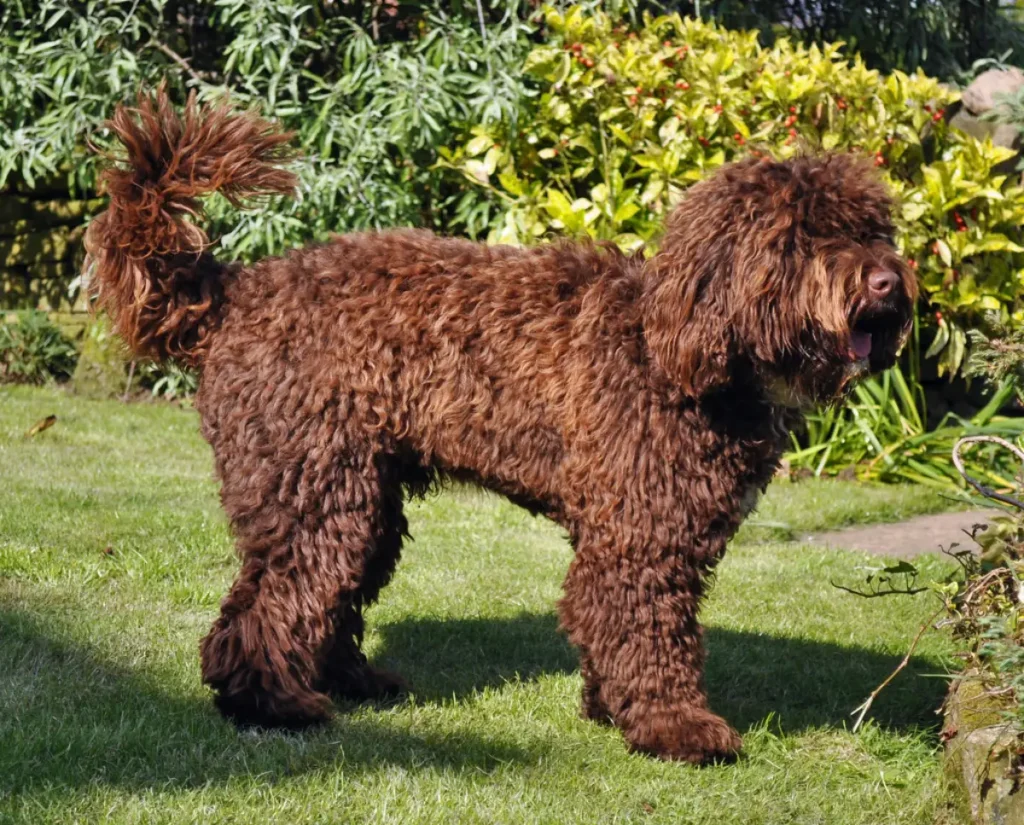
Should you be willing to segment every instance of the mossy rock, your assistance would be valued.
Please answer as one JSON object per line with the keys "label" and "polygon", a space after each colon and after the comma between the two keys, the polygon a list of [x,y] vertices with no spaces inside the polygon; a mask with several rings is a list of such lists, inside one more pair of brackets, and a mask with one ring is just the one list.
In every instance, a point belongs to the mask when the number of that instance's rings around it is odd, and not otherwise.
{"label": "mossy rock", "polygon": [[50,318],[58,327],[66,337],[75,342],[77,347],[81,350],[86,333],[91,324],[95,321],[95,317],[89,312],[85,310],[77,310],[69,312],[58,311],[48,313]]}
{"label": "mossy rock", "polygon": [[977,825],[1024,825],[1024,791],[1019,782],[1024,744],[1024,733],[1008,714],[1005,698],[992,696],[984,682],[976,672],[968,671],[952,684],[946,704],[944,734],[946,744],[944,761],[947,776],[960,789],[966,816]]}
{"label": "mossy rock", "polygon": [[72,388],[75,393],[91,398],[112,398],[119,397],[124,393],[126,380],[126,354],[122,342],[112,331],[106,317],[96,317],[88,324],[83,335],[81,352],[72,381]]}

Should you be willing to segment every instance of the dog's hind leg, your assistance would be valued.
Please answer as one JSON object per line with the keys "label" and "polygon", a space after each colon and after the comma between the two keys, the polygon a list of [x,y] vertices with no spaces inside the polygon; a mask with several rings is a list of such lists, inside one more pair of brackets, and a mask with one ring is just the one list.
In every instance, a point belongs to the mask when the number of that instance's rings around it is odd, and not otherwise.
{"label": "dog's hind leg", "polygon": [[332,648],[324,655],[323,688],[335,698],[357,701],[386,700],[400,695],[406,688],[404,681],[394,674],[376,668],[369,664],[361,649],[364,626],[362,611],[376,601],[380,591],[390,580],[400,555],[403,537],[407,534],[407,521],[402,511],[401,491],[395,483],[382,489],[379,516],[379,527],[372,551],[368,554],[360,585],[357,591],[341,602],[333,613],[335,629]]}
{"label": "dog's hind leg", "polygon": [[362,460],[350,454],[328,456],[318,452],[301,458],[263,484],[258,506],[232,507],[240,490],[246,490],[253,499],[252,483],[225,476],[225,505],[233,517],[244,568],[222,604],[221,615],[202,644],[203,677],[216,693],[216,703],[222,713],[242,725],[301,727],[327,719],[331,713],[327,691],[337,687],[338,673],[347,673],[353,686],[360,675],[365,694],[385,687],[367,665],[358,648],[362,627],[358,612],[387,580],[397,558],[403,529],[398,486],[389,487],[378,456]]}
{"label": "dog's hind leg", "polygon": [[611,714],[601,697],[601,680],[597,670],[587,654],[582,653],[580,668],[583,681],[583,691],[581,705],[581,716],[602,725],[610,725],[613,721]]}

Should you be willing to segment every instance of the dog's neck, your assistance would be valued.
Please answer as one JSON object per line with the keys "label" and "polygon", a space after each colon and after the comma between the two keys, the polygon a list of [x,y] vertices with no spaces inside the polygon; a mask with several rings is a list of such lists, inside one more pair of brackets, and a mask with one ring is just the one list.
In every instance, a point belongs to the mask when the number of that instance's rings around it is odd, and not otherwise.
{"label": "dog's neck", "polygon": [[696,405],[704,414],[708,422],[708,426],[733,440],[766,443],[776,443],[784,447],[789,431],[803,419],[800,411],[780,403],[771,396],[753,370],[735,364],[733,373],[729,382],[697,400]]}

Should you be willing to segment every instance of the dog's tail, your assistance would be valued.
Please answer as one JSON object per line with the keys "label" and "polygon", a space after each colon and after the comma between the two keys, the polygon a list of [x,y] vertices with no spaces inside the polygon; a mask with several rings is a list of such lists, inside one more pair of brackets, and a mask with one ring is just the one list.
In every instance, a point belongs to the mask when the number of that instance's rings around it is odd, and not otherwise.
{"label": "dog's tail", "polygon": [[162,86],[153,94],[140,93],[136,108],[118,106],[108,125],[123,147],[123,154],[107,156],[113,163],[101,173],[100,182],[109,195],[109,208],[91,222],[85,240],[89,289],[114,322],[114,326],[135,354],[160,359],[175,358],[194,365],[201,362],[223,314],[225,278],[230,268],[208,253],[209,241],[196,222],[203,217],[198,198],[217,191],[237,207],[248,199],[295,191],[296,177],[279,166],[292,157],[286,145],[292,137],[252,113],[232,113],[226,105],[198,107],[193,92],[179,117]]}

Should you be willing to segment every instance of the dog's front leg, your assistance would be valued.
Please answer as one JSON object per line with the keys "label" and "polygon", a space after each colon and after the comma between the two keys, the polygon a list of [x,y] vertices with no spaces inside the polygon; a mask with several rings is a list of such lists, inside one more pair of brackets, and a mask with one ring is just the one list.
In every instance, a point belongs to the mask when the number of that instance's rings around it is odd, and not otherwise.
{"label": "dog's front leg", "polygon": [[561,622],[572,642],[580,648],[584,665],[584,715],[594,719],[609,718],[621,729],[631,749],[667,759],[703,763],[734,758],[741,746],[741,738],[726,722],[708,709],[703,683],[704,650],[697,615],[705,569],[683,553],[623,548],[604,532],[580,530],[576,538],[576,555],[564,584],[564,596],[559,605]]}

